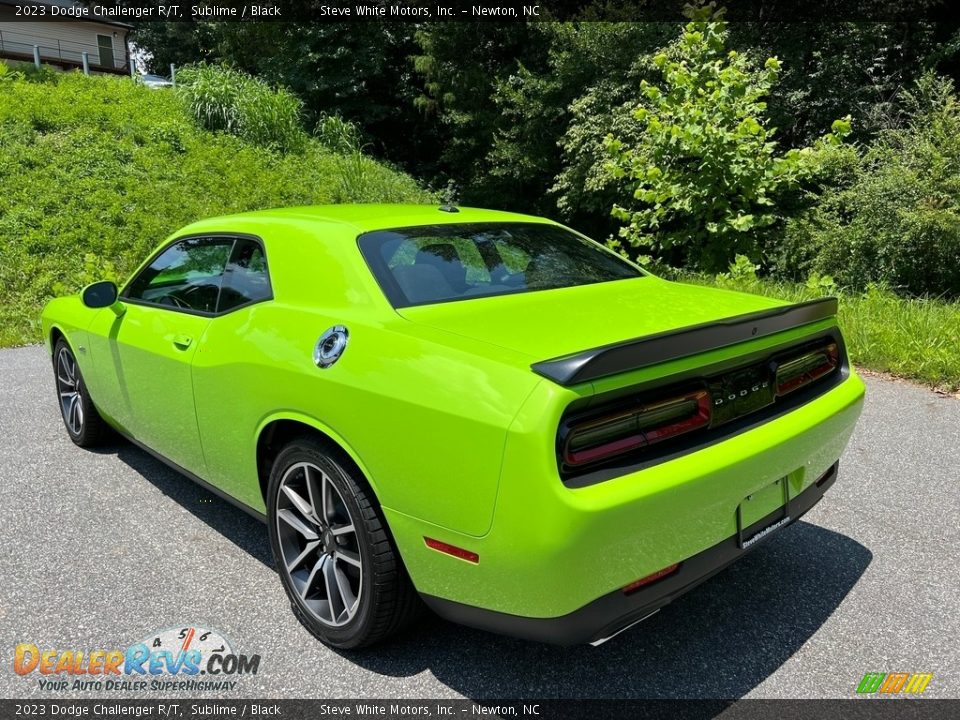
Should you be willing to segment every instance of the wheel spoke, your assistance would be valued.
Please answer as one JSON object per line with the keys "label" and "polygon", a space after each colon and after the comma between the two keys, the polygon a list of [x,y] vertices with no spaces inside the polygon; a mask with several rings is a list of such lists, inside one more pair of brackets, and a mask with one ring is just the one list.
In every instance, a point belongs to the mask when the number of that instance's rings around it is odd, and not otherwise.
{"label": "wheel spoke", "polygon": [[62,350],[58,358],[58,363],[64,374],[69,378],[71,378],[71,376],[66,358],[66,352]]}
{"label": "wheel spoke", "polygon": [[305,499],[288,485],[285,484],[282,488],[283,492],[305,519],[315,523],[315,513],[313,505]]}
{"label": "wheel spoke", "polygon": [[318,534],[294,513],[288,509],[284,509],[277,512],[279,518],[283,520],[296,531],[309,541],[318,540]]}
{"label": "wheel spoke", "polygon": [[287,564],[287,568],[288,572],[292,572],[295,568],[299,566],[310,553],[317,548],[320,543],[318,539],[313,541],[308,541],[304,549],[294,560]]}
{"label": "wheel spoke", "polygon": [[348,579],[342,570],[333,563],[330,564],[334,567],[334,574],[344,609],[349,619],[354,613],[355,606],[357,602],[357,598],[353,593]]}
{"label": "wheel spoke", "polygon": [[[344,600],[337,581],[334,563],[330,560],[329,556],[325,556],[323,564],[323,573],[327,599],[329,607],[331,622],[336,622],[345,608],[344,604]],[[333,601],[336,595],[338,602]]]}
{"label": "wheel spoke", "polygon": [[339,536],[355,532],[355,529],[352,523],[336,526],[330,526],[330,531],[333,536]]}
{"label": "wheel spoke", "polygon": [[362,568],[362,564],[358,554],[342,549],[338,549],[334,554],[334,558],[337,560],[341,560],[358,568]]}
{"label": "wheel spoke", "polygon": [[300,590],[301,598],[305,600],[314,581],[316,574],[323,569],[322,568],[327,557],[325,556],[317,561],[317,562],[312,569],[306,581]]}
{"label": "wheel spoke", "polygon": [[61,385],[69,387],[75,387],[75,383],[72,379],[64,378],[58,372],[57,378]]}
{"label": "wheel spoke", "polygon": [[316,486],[315,469],[309,465],[304,465],[304,475],[310,507],[311,507],[313,520],[319,524],[324,524],[324,518],[322,514],[322,490],[318,491]]}
{"label": "wheel spoke", "polygon": [[332,483],[326,473],[322,473],[321,497],[322,507],[322,516],[321,518],[324,523],[329,523],[333,506],[332,491],[333,493]]}
{"label": "wheel spoke", "polygon": [[68,422],[72,431],[75,433],[79,432],[79,408],[80,404],[78,395],[74,395],[71,399],[69,411],[69,418]]}

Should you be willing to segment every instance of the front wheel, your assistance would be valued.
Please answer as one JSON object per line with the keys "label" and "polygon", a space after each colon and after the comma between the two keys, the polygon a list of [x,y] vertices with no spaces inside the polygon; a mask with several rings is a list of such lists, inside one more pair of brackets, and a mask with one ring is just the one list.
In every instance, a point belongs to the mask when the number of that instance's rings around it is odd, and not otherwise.
{"label": "front wheel", "polygon": [[293,441],[280,452],[272,467],[268,491],[268,522],[271,544],[280,577],[297,618],[321,641],[344,650],[374,644],[404,627],[417,616],[421,603],[408,577],[365,480],[323,444],[309,437]]}
{"label": "front wheel", "polygon": [[71,440],[80,447],[92,447],[103,443],[110,433],[109,428],[97,411],[92,401],[72,350],[64,339],[60,338],[55,344],[53,358],[54,372],[60,410],[64,425]]}

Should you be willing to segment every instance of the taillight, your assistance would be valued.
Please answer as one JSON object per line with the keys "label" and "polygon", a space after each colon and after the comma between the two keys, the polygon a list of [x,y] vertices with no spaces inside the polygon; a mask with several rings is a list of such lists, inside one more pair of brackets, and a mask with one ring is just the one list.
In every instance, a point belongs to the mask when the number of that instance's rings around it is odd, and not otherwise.
{"label": "taillight", "polygon": [[569,466],[579,466],[604,460],[617,455],[658,443],[709,425],[712,404],[709,392],[705,389],[698,389],[687,393],[662,399],[572,425],[566,436],[562,451],[563,461]]}
{"label": "taillight", "polygon": [[777,396],[782,396],[801,388],[833,372],[840,365],[839,349],[837,343],[830,343],[822,347],[807,351],[801,355],[776,363],[775,388]]}

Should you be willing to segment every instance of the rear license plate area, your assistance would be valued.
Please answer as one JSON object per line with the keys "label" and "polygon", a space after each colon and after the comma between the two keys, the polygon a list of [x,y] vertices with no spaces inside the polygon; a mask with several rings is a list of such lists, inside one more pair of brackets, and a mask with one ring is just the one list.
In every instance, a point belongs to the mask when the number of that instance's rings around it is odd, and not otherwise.
{"label": "rear license plate area", "polygon": [[788,514],[788,479],[784,477],[744,498],[737,507],[737,530],[738,544],[741,549],[746,549],[783,526],[789,523],[791,519]]}

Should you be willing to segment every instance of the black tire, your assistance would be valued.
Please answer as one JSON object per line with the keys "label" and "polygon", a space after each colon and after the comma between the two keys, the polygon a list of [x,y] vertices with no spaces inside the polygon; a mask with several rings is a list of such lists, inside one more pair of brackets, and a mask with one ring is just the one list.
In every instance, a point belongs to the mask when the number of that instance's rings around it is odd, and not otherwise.
{"label": "black tire", "polygon": [[[270,541],[278,572],[296,617],[319,640],[335,648],[350,649],[372,645],[400,631],[420,615],[422,603],[411,582],[371,490],[359,472],[337,452],[318,439],[303,437],[290,442],[278,455],[271,468],[267,498]],[[327,571],[333,574],[336,590],[312,581],[318,577],[328,580]],[[339,560],[341,556],[360,559],[360,569]],[[290,489],[300,499],[309,501],[309,507],[291,500]],[[339,495],[329,494],[324,482],[329,482]],[[312,542],[319,543],[313,551],[306,548]],[[319,539],[309,540],[311,532]],[[323,499],[316,501],[318,490]]]}
{"label": "black tire", "polygon": [[58,401],[64,426],[71,440],[80,447],[88,448],[103,444],[112,434],[110,428],[98,412],[92,400],[73,351],[62,336],[55,342],[53,357],[54,378]]}

